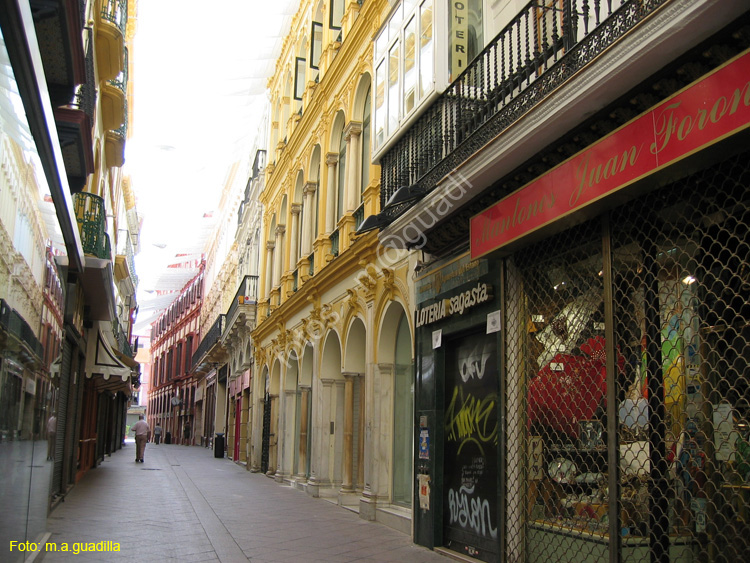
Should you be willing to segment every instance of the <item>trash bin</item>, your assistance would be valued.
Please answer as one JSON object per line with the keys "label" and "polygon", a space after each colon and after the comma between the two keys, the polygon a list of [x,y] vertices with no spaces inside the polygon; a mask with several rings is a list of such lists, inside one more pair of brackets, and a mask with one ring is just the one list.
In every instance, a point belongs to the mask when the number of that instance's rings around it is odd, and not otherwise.
{"label": "trash bin", "polygon": [[224,433],[216,433],[214,443],[215,454],[215,458],[224,458]]}
{"label": "trash bin", "polygon": [[166,444],[171,444],[171,432],[166,432],[164,442]]}

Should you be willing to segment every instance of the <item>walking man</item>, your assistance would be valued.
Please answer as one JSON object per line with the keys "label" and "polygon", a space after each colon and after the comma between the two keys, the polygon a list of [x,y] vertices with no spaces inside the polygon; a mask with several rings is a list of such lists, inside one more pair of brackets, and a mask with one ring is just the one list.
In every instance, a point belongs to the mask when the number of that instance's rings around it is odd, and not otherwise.
{"label": "walking man", "polygon": [[154,430],[154,441],[155,445],[159,445],[161,438],[162,432],[162,428],[158,422],[156,423]]}
{"label": "walking man", "polygon": [[48,449],[47,450],[47,460],[53,460],[55,453],[56,431],[57,420],[54,411],[48,419],[46,428],[47,432]]}
{"label": "walking man", "polygon": [[144,462],[144,454],[146,443],[150,437],[150,428],[143,415],[139,415],[139,420],[132,428],[135,434],[136,450],[136,457],[135,462]]}

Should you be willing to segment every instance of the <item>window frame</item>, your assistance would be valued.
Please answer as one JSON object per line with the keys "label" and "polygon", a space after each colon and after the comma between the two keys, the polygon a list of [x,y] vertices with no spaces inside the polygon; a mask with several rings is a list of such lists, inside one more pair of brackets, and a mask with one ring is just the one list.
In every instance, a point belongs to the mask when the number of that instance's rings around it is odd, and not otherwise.
{"label": "window frame", "polygon": [[[428,104],[431,99],[439,93],[443,79],[440,74],[439,51],[438,47],[439,39],[436,33],[436,26],[441,13],[439,10],[440,0],[419,0],[410,2],[400,2],[392,11],[381,27],[373,42],[373,95],[371,127],[371,155],[376,157],[384,152],[389,145],[393,143],[410,120],[414,119]],[[427,62],[432,70],[432,81],[421,90],[423,49],[421,43],[424,22],[422,18],[423,10],[427,7],[431,12],[431,61]],[[406,46],[406,28],[413,24],[414,46],[412,53],[414,61],[411,71],[416,79],[413,90],[413,104],[407,113],[405,110]],[[393,94],[397,100],[391,100],[391,56],[395,46],[398,50],[398,75]],[[382,88],[383,101],[379,109],[376,98]],[[378,126],[383,125],[382,140],[378,142]],[[392,115],[392,107],[397,113],[395,120]],[[379,84],[379,71],[384,82]],[[384,119],[379,113],[384,112]]]}
{"label": "window frame", "polygon": [[293,88],[293,99],[297,101],[302,101],[306,85],[305,77],[306,73],[306,66],[307,62],[305,58],[301,57],[295,57],[294,81]]}
{"label": "window frame", "polygon": [[[342,30],[341,21],[345,12],[345,0],[331,0],[329,7],[329,29],[336,30]],[[334,18],[337,6],[340,6],[340,17],[338,23],[338,25],[334,24]]]}
{"label": "window frame", "polygon": [[[323,33],[324,31],[322,22],[312,21],[311,26],[311,34],[310,57],[310,68],[312,69],[319,70],[319,64],[322,57],[323,41]],[[318,27],[320,31],[320,39],[318,43],[319,51],[317,54],[317,61],[315,56],[316,36],[316,27]]]}

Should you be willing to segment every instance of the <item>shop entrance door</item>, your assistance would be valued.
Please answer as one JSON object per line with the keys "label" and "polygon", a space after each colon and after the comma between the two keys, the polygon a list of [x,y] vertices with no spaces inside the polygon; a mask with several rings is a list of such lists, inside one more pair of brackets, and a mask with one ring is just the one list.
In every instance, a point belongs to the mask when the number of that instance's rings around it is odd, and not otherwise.
{"label": "shop entrance door", "polygon": [[262,438],[261,468],[261,472],[264,473],[268,472],[269,462],[271,415],[271,396],[266,392],[264,400],[263,425]]}
{"label": "shop entrance door", "polygon": [[240,451],[240,447],[241,439],[240,441],[241,418],[241,405],[242,401],[241,396],[236,400],[235,407],[235,415],[234,444],[234,451],[233,460],[235,461],[239,460]]}
{"label": "shop entrance door", "polygon": [[498,393],[497,334],[471,333],[445,344],[445,399],[444,478],[443,499],[444,513],[443,522],[445,545],[450,549],[484,561],[496,561],[500,544],[497,509],[498,503],[497,487],[498,451]]}

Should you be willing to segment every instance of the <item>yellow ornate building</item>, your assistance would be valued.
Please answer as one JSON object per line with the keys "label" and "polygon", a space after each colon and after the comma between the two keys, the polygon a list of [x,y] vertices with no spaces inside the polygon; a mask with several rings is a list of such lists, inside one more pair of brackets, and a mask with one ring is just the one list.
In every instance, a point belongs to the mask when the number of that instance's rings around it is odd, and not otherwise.
{"label": "yellow ornate building", "polygon": [[255,350],[253,377],[253,443],[250,466],[313,495],[332,498],[340,504],[355,508],[363,518],[379,520],[407,532],[411,529],[413,395],[412,372],[413,295],[411,280],[415,264],[408,251],[383,249],[375,233],[355,234],[364,217],[379,212],[380,168],[371,164],[372,38],[391,8],[387,1],[306,0],[301,3],[269,84],[271,95],[271,123],[265,188],[261,195],[263,219],[257,326],[252,334]]}

